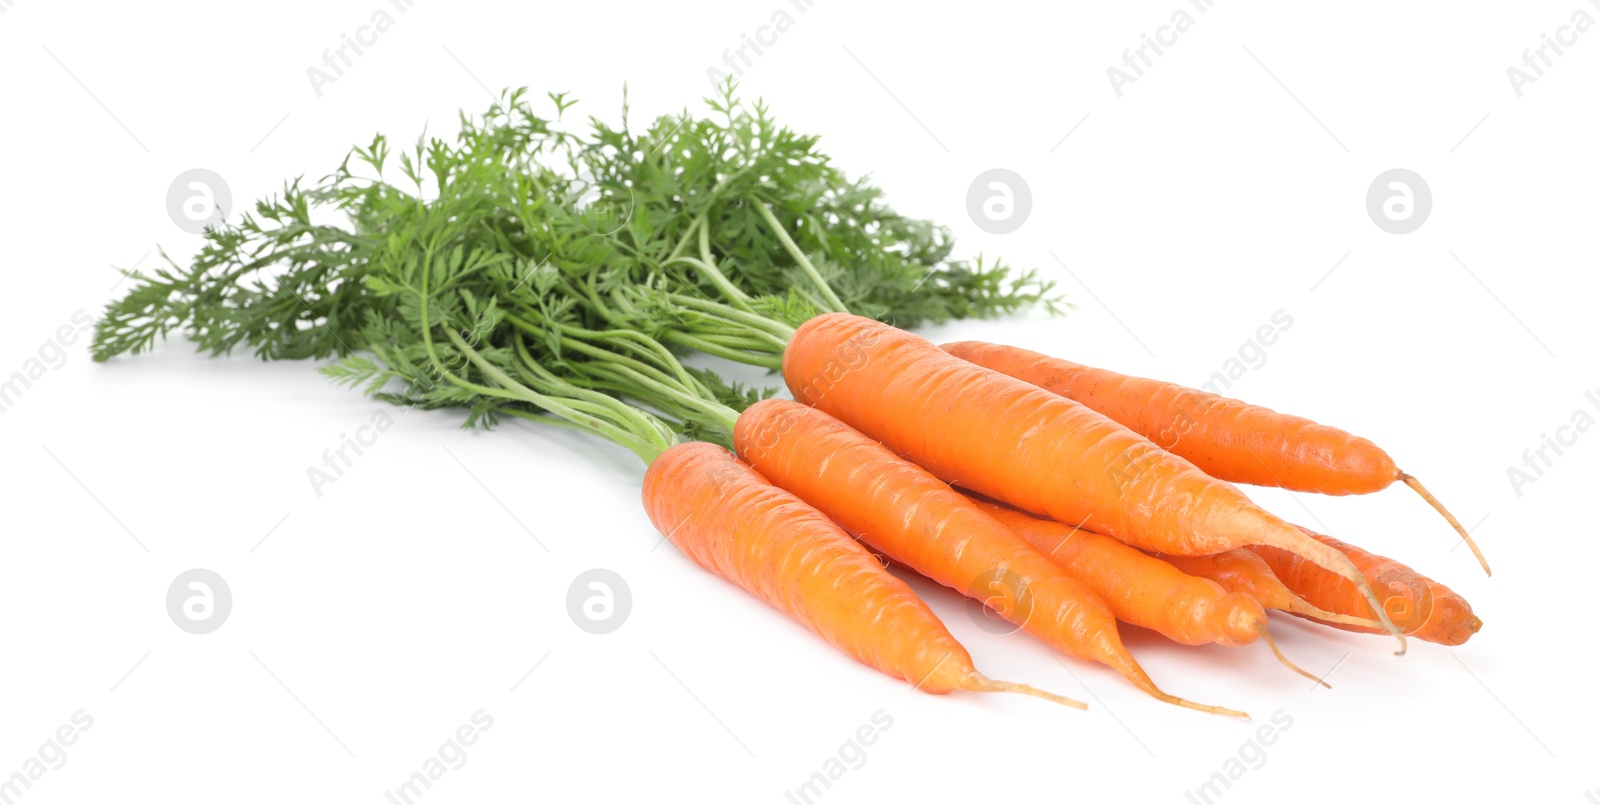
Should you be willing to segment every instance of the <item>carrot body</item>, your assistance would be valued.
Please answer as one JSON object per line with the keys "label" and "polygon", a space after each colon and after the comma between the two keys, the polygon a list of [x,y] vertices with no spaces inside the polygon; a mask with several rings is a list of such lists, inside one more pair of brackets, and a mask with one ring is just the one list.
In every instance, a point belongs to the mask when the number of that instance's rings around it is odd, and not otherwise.
{"label": "carrot body", "polygon": [[1189,704],[1161,692],[1122,644],[1113,612],[1100,597],[946,483],[822,411],[788,400],[768,399],[749,407],[738,419],[732,440],[741,457],[774,483],[800,497],[879,552],[941,584],[988,603],[997,612],[1059,652],[1112,667],[1146,692],[1173,703]]}
{"label": "carrot body", "polygon": [[944,479],[1021,509],[1085,527],[1148,551],[1181,554],[1210,554],[1248,545],[1271,545],[1298,553],[1364,587],[1366,582],[1346,557],[1250,502],[1235,486],[1208,477],[1192,464],[1080,403],[957,358],[915,335],[861,317],[826,313],[799,326],[784,353],[783,374],[795,398],[828,412]]}
{"label": "carrot body", "polygon": [[1298,596],[1277,577],[1264,558],[1248,549],[1237,549],[1218,554],[1201,556],[1155,555],[1185,573],[1214,581],[1228,591],[1248,595],[1264,607],[1305,616],[1326,622],[1360,626],[1370,631],[1382,632],[1381,624],[1369,618],[1360,618],[1332,612],[1316,607]]}
{"label": "carrot body", "polygon": [[942,346],[953,355],[1077,401],[1142,434],[1165,449],[1188,460],[1212,477],[1227,481],[1335,495],[1364,494],[1384,489],[1401,477],[1393,460],[1373,442],[1316,422],[1168,382],[1130,376],[1062,360],[1020,348],[981,342],[959,342]]}
{"label": "carrot body", "polygon": [[1171,564],[1148,555],[1117,540],[1049,520],[1042,520],[1005,506],[975,500],[975,504],[1022,537],[1104,598],[1118,620],[1150,629],[1182,644],[1199,645],[1214,642],[1230,646],[1246,645],[1260,637],[1268,622],[1261,604],[1247,595],[1228,592],[1214,581],[1189,575]]}
{"label": "carrot body", "polygon": [[1098,369],[1019,348],[982,342],[961,342],[942,345],[948,353],[1076,401],[1141,434],[1168,451],[1186,459],[1212,477],[1226,481],[1333,495],[1365,494],[1383,490],[1398,480],[1413,488],[1460,533],[1488,572],[1487,562],[1464,528],[1416,479],[1400,471],[1391,457],[1373,442],[1337,428],[1177,384]]}
{"label": "carrot body", "polygon": [[[1398,562],[1329,537],[1306,530],[1307,534],[1349,556],[1379,593],[1389,616],[1408,635],[1426,641],[1452,646],[1464,643],[1481,628],[1482,623],[1466,600],[1449,588]],[[1298,557],[1270,547],[1252,548],[1289,589],[1313,605],[1332,612],[1368,619],[1373,618],[1373,610],[1355,591],[1351,583],[1304,562]],[[1351,631],[1372,632],[1371,627],[1349,624],[1327,623],[1334,627]]]}
{"label": "carrot body", "polygon": [[[969,654],[905,583],[887,572],[872,555],[815,509],[771,483],[720,446],[689,442],[670,448],[651,462],[643,481],[645,509],[656,528],[697,564],[771,604],[855,659],[928,692],[1014,690],[1023,687],[989,680],[975,670]],[[1045,695],[1076,707],[1083,704]]]}

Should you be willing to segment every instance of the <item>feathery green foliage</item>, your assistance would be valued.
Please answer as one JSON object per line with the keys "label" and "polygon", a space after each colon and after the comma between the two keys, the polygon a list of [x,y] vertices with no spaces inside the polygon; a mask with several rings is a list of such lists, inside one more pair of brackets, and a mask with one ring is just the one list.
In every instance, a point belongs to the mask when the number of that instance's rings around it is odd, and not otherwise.
{"label": "feathery green foliage", "polygon": [[[626,94],[620,126],[590,119],[581,134],[565,128],[574,100],[550,94],[553,116],[542,117],[524,90],[509,91],[481,117],[462,115],[456,141],[425,136],[400,151],[383,135],[351,150],[335,171],[315,183],[294,179],[237,222],[208,230],[191,264],[131,273],[132,290],[111,305],[97,327],[92,349],[96,360],[145,351],[177,330],[214,355],[246,348],[262,359],[342,358],[323,370],[335,380],[397,405],[468,408],[468,424],[491,424],[504,415],[561,422],[618,441],[646,457],[681,430],[696,435],[724,417],[709,401],[740,409],[764,394],[679,365],[673,351],[696,350],[775,369],[790,327],[821,311],[845,309],[904,326],[1008,313],[1034,303],[1057,309],[1049,283],[991,262],[953,260],[949,231],[893,212],[875,186],[845,176],[817,149],[818,139],[777,125],[764,104],[738,101],[730,83],[700,118],[686,112],[661,117],[639,133],[628,128]],[[647,404],[653,414],[617,402],[620,395]]]}

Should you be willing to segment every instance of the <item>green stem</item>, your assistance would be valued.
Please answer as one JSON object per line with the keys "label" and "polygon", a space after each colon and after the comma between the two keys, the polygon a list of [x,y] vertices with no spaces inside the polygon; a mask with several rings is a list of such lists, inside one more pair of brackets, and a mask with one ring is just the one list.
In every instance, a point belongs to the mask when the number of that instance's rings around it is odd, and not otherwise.
{"label": "green stem", "polygon": [[711,355],[740,363],[762,367],[775,371],[781,371],[782,365],[781,356],[748,352],[727,348],[683,332],[670,330],[663,333],[663,337],[673,343]]}
{"label": "green stem", "polygon": [[[665,429],[652,426],[640,411],[608,397],[606,403],[574,399],[563,400],[539,393],[518,382],[488,361],[451,328],[445,331],[456,347],[485,374],[501,386],[500,390],[471,383],[447,374],[455,383],[478,393],[512,397],[538,405],[596,435],[603,437],[632,451],[647,464],[673,444],[673,438]],[[635,429],[629,429],[603,420],[590,411],[604,413],[637,423]],[[573,392],[585,391],[567,384]]]}
{"label": "green stem", "polygon": [[670,262],[688,265],[696,269],[712,283],[732,304],[740,309],[753,312],[746,295],[731,283],[722,272],[713,265],[703,259],[690,257],[679,257]]}
{"label": "green stem", "polygon": [[718,267],[710,249],[709,240],[709,224],[704,224],[700,227],[699,236],[699,246],[701,259],[710,269],[713,282],[718,284],[729,298],[731,303],[740,309],[753,312],[748,296],[732,284]]}
{"label": "green stem", "polygon": [[669,263],[678,258],[687,246],[691,237],[695,234],[696,230],[701,229],[706,226],[706,220],[705,213],[703,212],[693,220],[685,231],[664,262]]}
{"label": "green stem", "polygon": [[[731,349],[704,339],[692,333],[676,329],[663,329],[660,334],[663,341],[743,364],[758,366],[774,371],[782,371],[781,343],[777,355],[766,349],[753,352]],[[571,286],[563,286],[575,296],[588,299],[591,309],[608,322],[626,330],[627,324],[602,298],[593,285],[592,277],[590,282],[585,283],[581,294],[572,291]],[[613,301],[627,313],[635,312],[629,302],[620,296],[613,296]],[[735,333],[748,333],[747,328],[740,326],[728,328]]]}
{"label": "green stem", "polygon": [[754,207],[767,223],[786,250],[817,288],[833,312],[849,312],[847,308],[815,267],[799,248],[766,204],[760,201],[754,201]]}
{"label": "green stem", "polygon": [[725,347],[772,355],[780,357],[783,353],[784,342],[774,340],[764,334],[752,333],[743,334],[736,332],[709,331],[694,334],[699,338],[711,343]]}
{"label": "green stem", "polygon": [[[554,333],[561,337],[563,345],[589,357],[626,363],[640,371],[662,374],[661,370],[637,359],[595,346],[579,338],[598,337],[603,338],[613,332],[625,347],[642,349],[641,345],[633,344],[627,336],[635,335],[655,342],[642,334],[623,331],[594,332],[567,325],[559,325],[552,331],[527,322],[513,314],[507,314],[506,320],[528,335],[543,338]],[[681,382],[693,382],[693,378],[685,373],[684,377],[677,378]]]}
{"label": "green stem", "polygon": [[794,329],[781,322],[766,317],[752,311],[739,311],[713,301],[701,299],[681,294],[670,293],[666,295],[671,302],[686,308],[713,315],[721,319],[745,325],[749,328],[756,329],[775,338],[780,348],[794,335]]}
{"label": "green stem", "polygon": [[738,417],[737,411],[706,396],[701,396],[642,376],[627,367],[618,365],[604,368],[603,373],[619,375],[621,380],[607,384],[616,391],[648,397],[653,400],[673,403],[679,408],[699,413],[698,419],[716,424],[731,434]]}

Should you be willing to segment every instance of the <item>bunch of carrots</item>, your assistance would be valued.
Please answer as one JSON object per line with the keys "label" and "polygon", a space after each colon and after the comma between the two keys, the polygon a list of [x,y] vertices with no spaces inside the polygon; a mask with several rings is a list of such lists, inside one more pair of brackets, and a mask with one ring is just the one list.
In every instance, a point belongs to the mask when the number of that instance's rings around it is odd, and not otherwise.
{"label": "bunch of carrots", "polygon": [[[1368,494],[1402,481],[1444,515],[1483,563],[1479,548],[1436,498],[1373,443],[1332,427],[1164,382],[1126,376],[1007,346],[968,341],[940,346],[878,319],[902,313],[910,320],[986,315],[1044,301],[1047,283],[950,261],[930,227],[878,206],[876,192],[836,175],[807,139],[735,113],[730,87],[723,127],[687,120],[658,121],[654,146],[600,125],[595,145],[576,145],[515,103],[468,127],[456,148],[436,141],[402,160],[419,193],[351,175],[349,158],[327,185],[257,205],[258,217],[212,231],[193,268],[143,276],[98,325],[95,358],[139,351],[177,327],[217,354],[247,342],[264,358],[341,357],[323,372],[395,405],[467,408],[469,425],[513,418],[574,428],[629,448],[646,464],[642,500],[652,524],[694,562],[781,610],[851,657],[928,692],[1020,692],[1083,708],[1083,703],[981,674],[966,651],[885,559],[979,601],[1052,649],[1114,670],[1157,700],[1215,714],[1245,714],[1167,694],[1141,667],[1120,639],[1118,622],[1136,624],[1185,645],[1265,643],[1289,667],[1267,630],[1272,609],[1342,630],[1382,634],[1459,646],[1482,626],[1464,598],[1406,566],[1287,522],[1254,504],[1234,482],[1337,495]],[[581,212],[543,191],[562,179],[532,158],[547,138],[594,158],[613,183]],[[793,399],[772,398],[681,362],[691,351],[779,371]],[[310,221],[319,202],[346,213],[348,229]],[[382,139],[354,154],[381,173],[388,150]],[[937,305],[919,302],[899,286],[927,287]]]}
{"label": "bunch of carrots", "polygon": [[[867,556],[861,545],[946,586],[980,600],[1042,642],[1070,656],[1107,665],[1161,701],[1214,713],[1244,714],[1166,694],[1140,667],[1118,637],[1117,621],[1143,626],[1182,644],[1241,646],[1262,638],[1285,665],[1267,629],[1270,608],[1342,629],[1403,635],[1447,645],[1461,644],[1482,626],[1464,598],[1405,566],[1285,522],[1255,505],[1226,479],[1262,481],[1268,466],[1273,486],[1344,494],[1373,491],[1401,479],[1435,501],[1371,442],[1329,427],[1202,392],[1091,368],[1006,346],[969,342],[940,346],[874,320],[831,312],[805,321],[788,340],[781,371],[794,400],[765,399],[733,415],[733,453],[699,442],[665,450],[649,467],[643,496],[654,525],[701,565],[771,602],[862,662],[930,691],[997,689],[974,672],[965,653],[945,654],[947,631],[934,638],[893,625],[890,615],[913,608],[911,593]],[[766,560],[794,555],[800,533],[762,507],[782,507],[809,525],[803,539],[807,557],[837,556],[848,577]],[[761,506],[744,507],[729,489],[770,486]],[[967,684],[926,678],[952,660]],[[873,573],[882,592],[863,593],[855,577]],[[1186,419],[1180,439],[1170,438],[1178,418]]]}

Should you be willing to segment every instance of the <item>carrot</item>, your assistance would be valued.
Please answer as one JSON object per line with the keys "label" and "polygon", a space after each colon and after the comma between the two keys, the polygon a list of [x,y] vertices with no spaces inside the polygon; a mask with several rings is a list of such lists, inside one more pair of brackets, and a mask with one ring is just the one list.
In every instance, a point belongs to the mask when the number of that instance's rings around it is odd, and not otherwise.
{"label": "carrot", "polygon": [[1126,375],[1082,365],[1014,347],[978,342],[960,342],[942,345],[952,355],[1027,382],[1076,401],[1125,425],[1220,480],[1335,495],[1364,494],[1382,490],[1398,480],[1414,490],[1449,522],[1475,554],[1486,573],[1491,572],[1484,555],[1461,523],[1414,477],[1399,470],[1391,457],[1374,443],[1337,428],[1172,383]]}
{"label": "carrot", "polygon": [[1251,596],[1265,608],[1288,612],[1326,622],[1364,627],[1364,630],[1379,632],[1383,627],[1378,621],[1328,611],[1312,605],[1297,595],[1280,580],[1262,557],[1248,549],[1241,548],[1213,555],[1200,556],[1154,555],[1185,573],[1214,581],[1227,590]]}
{"label": "carrot", "polygon": [[[1481,629],[1482,623],[1464,598],[1447,587],[1400,563],[1333,538],[1302,529],[1313,538],[1348,555],[1372,585],[1385,592],[1383,608],[1393,622],[1400,624],[1406,634],[1425,641],[1451,646],[1463,644]],[[1352,591],[1352,587],[1345,579],[1333,577],[1316,567],[1309,567],[1297,557],[1269,547],[1254,547],[1253,551],[1260,555],[1288,588],[1320,608],[1363,618],[1371,618],[1374,610]],[[1372,632],[1369,626],[1342,623],[1327,624],[1347,631]]]}
{"label": "carrot", "polygon": [[1185,573],[1180,567],[1148,555],[1117,540],[1050,520],[1039,519],[1009,507],[973,498],[973,502],[1103,597],[1118,620],[1150,629],[1186,646],[1216,643],[1227,646],[1244,646],[1263,636],[1276,657],[1291,670],[1325,685],[1322,680],[1291,663],[1278,649],[1267,629],[1268,619],[1261,603],[1247,594],[1229,591],[1217,582]]}
{"label": "carrot", "polygon": [[841,419],[943,479],[1030,512],[1073,523],[1149,551],[1180,554],[1210,554],[1248,545],[1269,545],[1297,553],[1353,582],[1378,610],[1376,596],[1349,558],[1254,505],[1236,486],[1210,478],[1192,464],[1079,403],[957,358],[919,337],[872,320],[844,314],[824,314],[798,327],[784,352],[783,375],[794,396]]}
{"label": "carrot", "polygon": [[934,694],[955,690],[1023,693],[1082,709],[1086,704],[1022,685],[988,679],[976,670],[968,653],[905,583],[887,572],[868,552],[815,509],[772,484],[720,446],[691,441],[666,449],[650,464],[643,481],[643,500],[652,524],[697,564],[768,602],[856,660]]}
{"label": "carrot", "polygon": [[1240,712],[1189,702],[1161,691],[1121,643],[1114,615],[1101,598],[947,484],[824,412],[787,400],[769,399],[750,406],[739,416],[732,438],[739,455],[766,478],[810,504],[877,551],[935,581],[981,601],[1052,648],[1080,659],[1105,663],[1146,692],[1162,701],[1208,712],[1244,716]]}

